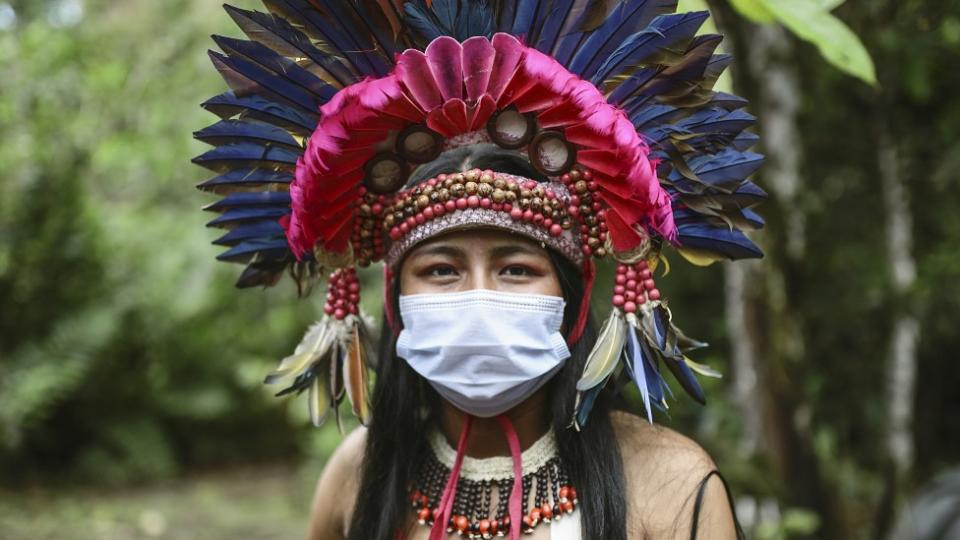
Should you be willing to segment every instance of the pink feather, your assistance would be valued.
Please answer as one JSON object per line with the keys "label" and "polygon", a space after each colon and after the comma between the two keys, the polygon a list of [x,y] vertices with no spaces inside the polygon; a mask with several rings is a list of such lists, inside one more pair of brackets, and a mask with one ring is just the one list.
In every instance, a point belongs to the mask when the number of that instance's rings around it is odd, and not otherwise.
{"label": "pink feather", "polygon": [[449,36],[442,36],[432,41],[426,49],[425,54],[434,79],[444,102],[455,99],[462,99],[464,78],[462,62],[462,46],[457,40]]}

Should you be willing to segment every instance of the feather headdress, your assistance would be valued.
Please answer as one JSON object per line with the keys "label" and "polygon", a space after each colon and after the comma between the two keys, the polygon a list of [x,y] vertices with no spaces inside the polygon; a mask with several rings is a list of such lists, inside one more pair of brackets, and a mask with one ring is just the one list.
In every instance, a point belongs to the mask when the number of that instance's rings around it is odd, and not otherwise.
{"label": "feather headdress", "polygon": [[[590,290],[595,258],[613,258],[618,265],[612,309],[579,382],[574,426],[584,425],[596,396],[613,377],[626,377],[635,381],[647,410],[663,406],[670,391],[662,375],[664,366],[696,401],[705,400],[694,374],[717,375],[685,354],[704,345],[679,331],[654,282],[653,271],[666,245],[696,264],[763,255],[742,231],[763,227],[763,220],[751,210],[766,194],[747,179],[763,159],[748,150],[757,137],[744,131],[755,119],[743,110],[746,101],[711,88],[731,58],[715,52],[721,37],[697,34],[708,13],[675,13],[676,0],[528,0],[506,1],[432,0],[264,0],[266,13],[225,7],[249,39],[214,38],[222,51],[209,54],[231,90],[203,103],[222,120],[194,135],[215,147],[194,160],[217,174],[197,187],[224,197],[205,208],[221,214],[208,225],[228,230],[213,243],[229,248],[217,258],[247,264],[236,286],[271,286],[288,271],[304,293],[324,272],[332,270],[323,320],[308,331],[299,347],[266,381],[290,381],[283,393],[309,391],[312,417],[317,423],[347,395],[362,421],[369,417],[367,328],[358,309],[359,287],[354,268],[383,260],[390,266],[417,240],[468,221],[517,231],[537,238],[582,266]],[[439,176],[408,187],[410,169],[435,159],[442,151],[481,140],[525,154],[550,183],[479,170]],[[577,340],[590,305],[586,302],[569,340]]]}

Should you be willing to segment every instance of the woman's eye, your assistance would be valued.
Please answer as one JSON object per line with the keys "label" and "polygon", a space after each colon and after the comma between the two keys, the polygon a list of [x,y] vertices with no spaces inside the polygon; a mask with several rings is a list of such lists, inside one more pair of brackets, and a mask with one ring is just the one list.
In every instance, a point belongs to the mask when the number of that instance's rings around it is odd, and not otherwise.
{"label": "woman's eye", "polygon": [[513,265],[514,266],[509,266],[503,269],[501,273],[508,276],[525,276],[532,275],[533,272],[528,268],[523,266]]}
{"label": "woman's eye", "polygon": [[426,274],[427,276],[436,277],[443,277],[452,276],[456,275],[456,271],[452,266],[442,265],[437,265],[427,269]]}

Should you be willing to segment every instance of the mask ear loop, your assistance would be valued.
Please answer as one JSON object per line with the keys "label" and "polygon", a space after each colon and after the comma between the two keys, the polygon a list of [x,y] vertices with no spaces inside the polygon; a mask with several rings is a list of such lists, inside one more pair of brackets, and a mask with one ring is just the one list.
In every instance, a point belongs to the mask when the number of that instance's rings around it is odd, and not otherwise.
{"label": "mask ear loop", "polygon": [[568,347],[572,348],[582,335],[584,331],[590,312],[590,301],[594,284],[596,271],[592,258],[588,256],[583,264],[584,291],[576,321],[573,328],[567,338]]}

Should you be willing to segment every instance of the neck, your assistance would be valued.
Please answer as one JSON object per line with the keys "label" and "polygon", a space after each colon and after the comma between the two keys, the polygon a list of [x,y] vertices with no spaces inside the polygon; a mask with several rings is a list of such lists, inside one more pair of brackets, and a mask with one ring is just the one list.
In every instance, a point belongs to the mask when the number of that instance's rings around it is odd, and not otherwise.
{"label": "neck", "polygon": [[[527,449],[550,429],[546,406],[546,388],[541,388],[529,398],[503,415],[509,419],[517,433],[521,449]],[[466,455],[475,458],[485,458],[499,456],[509,456],[510,452],[505,435],[496,418],[474,418],[466,449]],[[441,420],[441,430],[451,447],[456,448],[467,415],[445,401],[442,403]]]}

